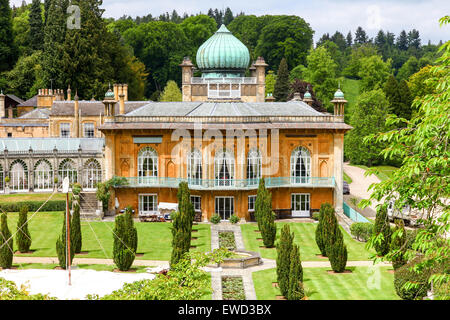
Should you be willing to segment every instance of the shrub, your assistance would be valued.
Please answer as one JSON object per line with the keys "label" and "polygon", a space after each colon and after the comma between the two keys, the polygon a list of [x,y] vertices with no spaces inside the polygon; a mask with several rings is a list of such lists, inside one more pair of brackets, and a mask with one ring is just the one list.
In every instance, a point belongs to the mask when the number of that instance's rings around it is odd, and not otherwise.
{"label": "shrub", "polygon": [[367,222],[368,223],[359,222],[357,223],[353,223],[350,228],[351,234],[359,241],[367,242],[370,238],[373,232],[373,223]]}
{"label": "shrub", "polygon": [[406,239],[407,243],[406,245],[407,249],[413,249],[412,246],[414,244],[418,231],[419,230],[406,230]]}
{"label": "shrub", "polygon": [[115,176],[114,177],[104,182],[97,183],[96,188],[97,186],[96,196],[98,200],[102,202],[103,211],[107,211],[108,209],[108,205],[111,194],[111,190],[114,186],[119,185],[123,186],[128,184],[127,179],[123,177],[119,177]]}
{"label": "shrub", "polygon": [[320,251],[323,256],[326,254],[325,251],[325,244],[322,237],[324,216],[326,211],[330,205],[331,204],[325,203],[323,205],[322,203],[319,213],[319,222],[315,231],[315,237],[316,243]]}
{"label": "shrub", "polygon": [[337,234],[340,232],[337,219],[335,215],[333,207],[329,203],[325,203],[321,205],[320,212],[319,223],[316,229],[315,238],[316,236],[316,242],[320,251],[323,256],[327,256],[327,247],[331,245],[335,242]]}
{"label": "shrub", "polygon": [[0,278],[0,300],[56,300],[56,298],[49,297],[48,295],[38,294],[31,295],[24,286],[19,289],[13,281],[9,281],[3,278]]}
{"label": "shrub", "polygon": [[319,221],[320,213],[316,212],[312,214],[312,219],[316,221]]}
{"label": "shrub", "polygon": [[239,222],[240,220],[240,219],[237,215],[233,214],[230,218],[229,221],[233,224],[235,224]]}
{"label": "shrub", "polygon": [[419,274],[409,268],[413,267],[418,261],[418,259],[414,259],[414,260],[397,269],[394,275],[394,285],[397,295],[404,300],[420,300],[427,295],[427,292],[430,288],[430,284],[427,282],[430,276],[430,272],[426,270],[422,270]]}
{"label": "shrub", "polygon": [[80,205],[78,201],[74,201],[74,208],[72,216],[71,229],[72,241],[74,241],[70,244],[73,245],[75,253],[80,253],[82,248],[82,234],[81,230],[80,213]]}
{"label": "shrub", "polygon": [[[60,267],[64,269],[66,269],[66,259],[67,261],[66,254],[66,239],[67,233],[66,222],[67,218],[66,215],[63,215],[63,223],[62,232],[61,236],[57,238],[56,245],[56,250]],[[74,252],[74,247],[72,244],[70,247],[70,261],[67,263],[71,265],[73,260],[75,251]],[[71,222],[69,218],[69,227],[71,226]],[[70,236],[73,235],[71,231]],[[71,244],[73,242],[71,237]]]}
{"label": "shrub", "polygon": [[293,246],[294,233],[290,233],[290,228],[288,224],[282,226],[280,238],[277,244],[277,254],[276,263],[277,281],[282,295],[286,297],[288,295],[289,285],[290,261],[290,257]]}
{"label": "shrub", "polygon": [[80,184],[78,183],[74,183],[72,186],[72,192],[74,195],[78,195],[81,192],[82,188]]}
{"label": "shrub", "polygon": [[263,237],[263,242],[265,247],[269,248],[273,247],[275,242],[276,236],[276,230],[277,230],[275,222],[275,218],[276,216],[274,212],[270,211],[266,211],[264,214],[263,219],[261,233],[262,239]]}
{"label": "shrub", "polygon": [[[46,201],[21,201],[19,202],[6,202],[0,203],[0,207],[2,211],[9,212],[20,212],[20,210],[23,206],[27,206],[29,211],[37,211]],[[50,200],[41,208],[40,212],[53,211],[66,211],[66,200]]]}
{"label": "shrub", "polygon": [[347,261],[347,249],[344,243],[342,234],[341,232],[341,236],[337,238],[335,242],[330,246],[327,252],[330,262],[333,271],[338,272],[343,272],[345,269]]}
{"label": "shrub", "polygon": [[258,228],[261,232],[262,225],[262,221],[263,217],[260,217],[263,213],[264,210],[272,210],[271,207],[271,203],[270,205],[270,209],[267,208],[267,200],[268,192],[265,186],[265,181],[264,179],[260,179],[255,202],[255,209],[254,213],[256,221],[257,221]]}
{"label": "shrub", "polygon": [[126,271],[130,269],[135,258],[137,247],[137,231],[134,225],[132,214],[132,207],[127,207],[124,214],[116,216],[115,221],[115,225],[113,233],[114,242],[113,245],[113,258],[114,262],[118,268],[122,271]]}
{"label": "shrub", "polygon": [[0,268],[7,269],[11,268],[13,259],[13,239],[9,230],[7,222],[7,217],[6,213],[0,213]]}
{"label": "shrub", "polygon": [[211,223],[216,224],[220,223],[221,219],[221,217],[217,214],[213,214],[215,215],[211,216],[210,221]]}
{"label": "shrub", "polygon": [[289,300],[301,300],[304,296],[304,292],[302,283],[303,281],[303,272],[301,263],[300,258],[299,248],[297,245],[293,245],[291,252],[290,259],[289,282],[289,288],[288,293],[286,297]]}
{"label": "shrub", "polygon": [[396,226],[394,232],[397,232],[397,236],[393,237],[390,245],[390,250],[393,254],[392,259],[393,268],[396,269],[406,264],[406,260],[404,256],[407,249],[407,243],[406,232],[404,227],[404,223],[402,219],[395,219]]}
{"label": "shrub", "polygon": [[374,243],[375,250],[379,256],[384,256],[389,252],[391,239],[391,230],[388,218],[386,206],[382,207],[378,207],[376,217],[375,223],[373,229],[373,235],[379,238]]}
{"label": "shrub", "polygon": [[20,252],[24,253],[29,251],[32,242],[30,232],[29,234],[27,216],[28,212],[28,208],[25,204],[21,209],[19,213],[19,216],[17,224],[17,229],[16,238],[18,249]]}
{"label": "shrub", "polygon": [[6,176],[4,180],[6,181],[4,182],[8,184],[10,181],[10,180],[9,176]]}

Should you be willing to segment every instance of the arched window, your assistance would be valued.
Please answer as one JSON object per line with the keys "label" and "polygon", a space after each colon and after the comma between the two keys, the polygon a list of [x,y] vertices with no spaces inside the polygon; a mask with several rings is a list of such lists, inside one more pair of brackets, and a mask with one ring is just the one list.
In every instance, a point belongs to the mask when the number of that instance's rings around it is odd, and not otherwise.
{"label": "arched window", "polygon": [[52,167],[48,160],[42,159],[35,164],[34,171],[34,189],[38,191],[48,190],[52,190],[53,188],[53,183],[54,181],[53,176],[53,172]]}
{"label": "arched window", "polygon": [[215,159],[214,171],[215,177],[215,186],[230,186],[234,185],[235,161],[233,153],[226,151],[221,151],[216,154]]}
{"label": "arched window", "polygon": [[195,149],[189,153],[187,159],[188,157],[187,168],[187,173],[188,183],[192,185],[201,185],[202,173],[202,153],[197,149]]}
{"label": "arched window", "polygon": [[22,160],[16,160],[11,163],[10,170],[10,180],[11,190],[14,191],[28,191],[28,170],[26,165],[24,161]]}
{"label": "arched window", "polygon": [[83,188],[86,189],[95,189],[97,184],[98,183],[102,181],[102,173],[101,166],[97,160],[93,159],[89,159],[85,164],[84,166],[83,175]]}
{"label": "arched window", "polygon": [[262,168],[262,159],[260,151],[257,149],[253,149],[249,151],[247,158],[247,180],[249,185],[254,185],[259,183],[259,179],[261,178]]}
{"label": "arched window", "polygon": [[302,147],[298,147],[292,152],[291,159],[291,182],[296,184],[301,183],[309,183],[311,174],[311,157],[309,152],[306,148]]}
{"label": "arched window", "polygon": [[158,174],[158,154],[153,148],[149,147],[145,147],[139,151],[138,158],[138,175],[139,183],[142,184],[156,183]]}
{"label": "arched window", "polygon": [[77,182],[77,167],[74,161],[70,159],[65,159],[60,163],[58,172],[59,176],[60,183],[62,183],[65,177],[69,177],[69,183],[73,183]]}

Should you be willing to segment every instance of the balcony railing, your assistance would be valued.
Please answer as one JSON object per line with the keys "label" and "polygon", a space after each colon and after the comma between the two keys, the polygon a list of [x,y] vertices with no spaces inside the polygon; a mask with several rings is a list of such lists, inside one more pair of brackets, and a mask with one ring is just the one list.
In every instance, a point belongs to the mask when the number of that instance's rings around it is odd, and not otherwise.
{"label": "balcony railing", "polygon": [[191,80],[192,84],[209,84],[207,83],[216,84],[230,84],[228,83],[235,84],[256,84],[256,77],[236,77],[230,78],[232,77],[222,78],[210,78],[196,77],[192,77]]}
{"label": "balcony railing", "polygon": [[[190,189],[195,190],[249,190],[258,188],[259,179],[194,179],[180,178],[158,177],[130,177],[126,178],[127,183],[125,184],[115,185],[116,188],[140,188],[151,187],[174,188],[178,188],[180,182],[187,182]],[[335,184],[335,180],[334,177],[265,177],[265,184],[267,188],[297,187],[312,188],[334,188]]]}

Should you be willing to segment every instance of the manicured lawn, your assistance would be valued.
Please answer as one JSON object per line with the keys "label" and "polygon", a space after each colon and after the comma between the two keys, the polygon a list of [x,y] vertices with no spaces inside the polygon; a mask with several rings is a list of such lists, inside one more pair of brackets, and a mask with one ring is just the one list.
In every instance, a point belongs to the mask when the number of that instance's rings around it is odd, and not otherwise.
{"label": "manicured lawn", "polygon": [[[27,193],[23,194],[10,194],[6,195],[4,194],[0,195],[0,203],[9,202],[33,201],[44,201],[48,199],[50,197],[51,193]],[[56,193],[51,199],[52,200],[65,200],[65,194],[60,193]]]}
{"label": "manicured lawn", "polygon": [[[393,281],[394,275],[388,272],[389,267],[375,267],[371,268],[367,267],[347,267],[353,273],[333,274],[326,273],[331,268],[303,268],[304,278],[305,293],[309,300],[395,300],[399,299],[395,292]],[[281,295],[279,289],[272,286],[272,283],[277,281],[276,268],[253,272],[253,280],[258,300],[275,300],[277,295]]]}
{"label": "manicured lawn", "polygon": [[[52,257],[56,257],[56,252],[55,245],[57,237],[60,236],[63,222],[63,212],[44,212],[37,213],[29,223],[29,229],[31,234],[32,240],[31,250],[37,250],[31,254],[23,254],[20,256]],[[136,259],[159,260],[170,260],[171,252],[171,243],[172,237],[170,227],[172,223],[135,222],[138,234],[138,246],[137,253],[143,253],[143,256],[137,256]],[[87,254],[79,255],[75,257],[92,258],[113,258],[112,254],[113,240],[112,231],[114,227],[114,222],[99,221],[82,221],[81,223],[83,244],[82,251],[87,251]],[[204,252],[211,251],[210,236],[210,224],[199,224],[194,226],[193,229],[198,229],[198,232],[193,232],[191,236],[199,238],[192,241],[192,245],[197,247],[193,250]],[[18,213],[8,213],[8,223],[11,233],[15,233]],[[32,213],[29,213],[28,218],[31,219]],[[17,250],[17,246],[14,242],[14,249]]]}
{"label": "manicured lawn", "polygon": [[[374,166],[370,168],[376,168],[377,171],[375,173],[376,176],[382,181],[386,180],[392,177],[393,173],[399,168],[392,166]],[[354,166],[367,170],[369,169],[369,167],[362,165],[354,165]]]}
{"label": "manicured lawn", "polygon": [[[317,224],[315,223],[299,223],[291,222],[289,223],[291,231],[295,234],[294,242],[299,245],[300,249],[301,259],[304,261],[328,261],[326,259],[315,256],[320,253],[320,252],[315,241],[315,231]],[[260,233],[256,232],[258,224],[254,223],[241,224],[242,233],[244,240],[244,244],[247,250],[260,252],[260,253],[263,258],[276,259],[276,248],[264,248],[262,242],[256,239],[261,237]],[[344,236],[344,241],[347,247],[348,253],[348,260],[358,261],[369,260],[369,252],[365,248],[365,243],[359,242],[350,237],[346,231],[341,228],[341,230]],[[282,226],[287,223],[283,222],[277,222],[277,242],[279,238]]]}

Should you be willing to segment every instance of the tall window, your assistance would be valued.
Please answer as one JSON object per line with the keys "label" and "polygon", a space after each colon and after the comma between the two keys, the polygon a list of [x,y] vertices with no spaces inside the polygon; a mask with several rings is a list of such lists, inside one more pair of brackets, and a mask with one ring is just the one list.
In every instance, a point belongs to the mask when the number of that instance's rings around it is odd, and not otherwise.
{"label": "tall window", "polygon": [[253,149],[249,151],[247,159],[247,176],[248,184],[251,185],[255,185],[259,183],[259,179],[261,178],[262,166],[262,161],[261,154],[258,149]]}
{"label": "tall window", "polygon": [[51,190],[53,187],[53,181],[54,183],[53,174],[53,170],[51,165],[47,160],[43,159],[41,159],[36,163],[34,171],[34,189],[37,190]]}
{"label": "tall window", "polygon": [[26,165],[24,161],[20,160],[16,160],[11,164],[10,169],[10,184],[13,191],[28,191],[28,170]]}
{"label": "tall window", "polygon": [[215,213],[219,215],[220,216],[222,220],[228,220],[234,213],[234,198],[232,197],[216,197],[215,200]]}
{"label": "tall window", "polygon": [[102,174],[101,167],[98,161],[94,159],[89,159],[86,163],[84,167],[84,170],[83,175],[84,173],[83,182],[83,188],[88,189],[95,189],[97,184],[97,183],[101,182],[102,178]]}
{"label": "tall window", "polygon": [[230,186],[234,185],[234,178],[235,164],[234,155],[227,151],[222,151],[217,154],[215,158],[215,164],[214,168],[215,176],[215,186]]}
{"label": "tall window", "polygon": [[255,211],[256,195],[250,195],[252,196],[248,196],[248,210],[249,212],[253,212]]}
{"label": "tall window", "polygon": [[194,209],[196,212],[200,212],[201,210],[201,196],[190,196],[191,201],[192,205],[193,203]]}
{"label": "tall window", "polygon": [[94,133],[94,123],[84,123],[83,125],[84,137],[87,138],[94,138],[95,134]]}
{"label": "tall window", "polygon": [[187,167],[187,171],[188,183],[192,185],[201,185],[202,173],[202,155],[200,151],[196,149],[189,153],[188,158]]}
{"label": "tall window", "polygon": [[139,197],[139,215],[146,214],[154,214],[158,211],[158,207],[157,196],[156,194],[140,194]]}
{"label": "tall window", "polygon": [[311,174],[311,157],[309,152],[306,148],[302,147],[298,147],[292,152],[291,159],[291,183],[309,183]]}
{"label": "tall window", "polygon": [[60,183],[62,183],[65,177],[69,177],[69,183],[73,183],[77,182],[77,167],[74,161],[70,159],[64,159],[59,166],[59,170],[58,171]]}
{"label": "tall window", "polygon": [[138,158],[138,175],[139,183],[143,184],[156,183],[156,179],[158,175],[158,154],[153,148],[149,147],[145,147],[139,151]]}
{"label": "tall window", "polygon": [[2,166],[1,165],[0,163],[0,191],[3,192],[4,190],[4,171]]}
{"label": "tall window", "polygon": [[70,123],[61,123],[60,126],[60,137],[63,138],[69,138],[70,136]]}

